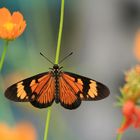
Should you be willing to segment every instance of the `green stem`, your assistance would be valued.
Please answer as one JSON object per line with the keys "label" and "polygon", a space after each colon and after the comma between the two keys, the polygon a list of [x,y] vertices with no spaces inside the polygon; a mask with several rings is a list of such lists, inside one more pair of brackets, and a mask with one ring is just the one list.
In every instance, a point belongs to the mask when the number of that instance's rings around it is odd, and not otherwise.
{"label": "green stem", "polygon": [[[58,64],[59,62],[59,58],[61,45],[61,41],[63,28],[64,13],[65,0],[61,0],[61,7],[60,18],[59,31],[58,36],[57,47],[56,51],[55,64]],[[48,133],[50,120],[51,114],[51,107],[49,107],[48,110],[46,120],[45,130],[44,135],[44,140],[47,140],[48,138]]]}
{"label": "green stem", "polygon": [[50,121],[51,111],[51,107],[49,107],[48,110],[46,120],[45,130],[44,135],[44,140],[47,140],[48,136],[49,125]]}
{"label": "green stem", "polygon": [[9,41],[5,40],[4,46],[4,50],[3,50],[0,62],[0,72],[1,72],[5,58],[8,46]]}
{"label": "green stem", "polygon": [[117,136],[117,140],[121,140],[122,138],[122,134],[118,134]]}
{"label": "green stem", "polygon": [[[4,116],[6,120],[7,118],[9,122],[12,123],[14,122],[14,120],[12,112],[10,108],[10,106],[8,102],[4,102],[7,100],[3,100],[3,97],[1,97],[1,101],[4,105],[5,103],[5,108],[7,108],[3,111],[6,113],[8,112],[9,115],[6,117],[5,116],[1,114],[0,117],[1,120]],[[0,61],[0,73],[2,70],[3,66],[6,54],[9,42],[10,41],[6,40],[4,42],[4,47]],[[0,77],[2,81],[2,77],[0,75]]]}
{"label": "green stem", "polygon": [[57,47],[55,60],[55,64],[58,64],[59,62],[60,49],[61,45],[61,41],[63,28],[64,12],[64,10],[65,0],[61,0],[61,7],[60,20],[59,29],[58,38]]}
{"label": "green stem", "polygon": [[[117,136],[117,140],[121,140],[122,138],[123,133],[122,135],[122,133],[118,133]],[[121,126],[124,124],[125,120],[124,116],[121,123]]]}

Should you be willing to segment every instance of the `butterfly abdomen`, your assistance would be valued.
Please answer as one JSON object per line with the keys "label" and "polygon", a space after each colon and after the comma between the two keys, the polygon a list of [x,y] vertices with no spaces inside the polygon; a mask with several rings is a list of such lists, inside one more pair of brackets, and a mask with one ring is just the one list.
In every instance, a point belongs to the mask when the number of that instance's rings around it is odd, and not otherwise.
{"label": "butterfly abdomen", "polygon": [[59,74],[57,70],[54,71],[55,83],[55,101],[58,105],[59,101],[59,79],[58,81],[59,77]]}

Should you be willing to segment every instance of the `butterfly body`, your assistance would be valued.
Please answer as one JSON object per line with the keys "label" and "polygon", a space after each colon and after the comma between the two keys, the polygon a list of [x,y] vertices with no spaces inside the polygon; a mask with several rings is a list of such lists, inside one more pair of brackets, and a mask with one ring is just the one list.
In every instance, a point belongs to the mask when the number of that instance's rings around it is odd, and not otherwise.
{"label": "butterfly body", "polygon": [[30,102],[34,107],[41,108],[45,108],[52,105],[53,102],[60,103],[64,108],[69,109],[75,109],[81,105],[82,100],[87,101],[94,101],[103,99],[109,95],[109,89],[103,84],[92,79],[76,74],[69,72],[61,71],[62,67],[59,67],[59,65],[54,64],[53,68],[49,68],[52,69],[48,72],[41,73],[18,82],[8,88],[5,92],[5,96],[9,99],[18,102]]}
{"label": "butterfly body", "polygon": [[59,77],[61,73],[61,72],[59,67],[56,63],[53,67],[52,71],[51,71],[55,79],[55,102],[58,103],[59,103]]}

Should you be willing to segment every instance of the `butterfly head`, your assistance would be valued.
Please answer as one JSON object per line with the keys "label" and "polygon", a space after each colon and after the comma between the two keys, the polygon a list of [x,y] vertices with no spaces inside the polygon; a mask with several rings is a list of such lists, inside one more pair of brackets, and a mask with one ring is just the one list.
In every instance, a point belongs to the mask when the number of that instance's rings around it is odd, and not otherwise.
{"label": "butterfly head", "polygon": [[58,64],[54,64],[53,69],[58,71],[64,67],[61,66],[60,68]]}
{"label": "butterfly head", "polygon": [[58,64],[54,64],[53,69],[58,70],[59,69],[59,65]]}

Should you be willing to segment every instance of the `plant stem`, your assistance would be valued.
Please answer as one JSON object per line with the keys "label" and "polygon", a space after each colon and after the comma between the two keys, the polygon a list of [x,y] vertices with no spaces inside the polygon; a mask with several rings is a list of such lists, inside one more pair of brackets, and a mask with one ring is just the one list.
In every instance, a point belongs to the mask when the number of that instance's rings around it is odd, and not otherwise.
{"label": "plant stem", "polygon": [[[55,64],[58,64],[59,62],[59,58],[61,45],[61,41],[63,28],[64,13],[65,0],[61,0],[61,9],[60,16],[59,31],[58,36],[57,47],[56,51]],[[50,120],[51,114],[51,107],[49,107],[48,110],[46,120],[45,130],[44,135],[44,140],[47,140],[48,138],[48,133]]]}
{"label": "plant stem", "polygon": [[64,10],[65,0],[61,0],[61,7],[60,20],[59,29],[58,38],[57,47],[55,60],[55,64],[58,64],[59,62],[60,49],[61,45],[61,41],[63,28],[64,12]]}
{"label": "plant stem", "polygon": [[[121,140],[122,138],[123,133],[122,135],[122,133],[118,133],[117,136],[117,140]],[[121,123],[121,126],[124,124],[125,120],[124,116]]]}
{"label": "plant stem", "polygon": [[[12,112],[10,108],[10,106],[8,102],[5,101],[7,100],[3,100],[3,97],[0,97],[1,99],[1,101],[4,105],[5,103],[5,109],[4,107],[5,111],[3,112],[8,113],[8,116],[6,117],[1,114],[1,116],[0,114],[1,120],[4,116],[6,120],[7,118],[9,122],[12,123],[14,122],[14,120]],[[2,70],[3,66],[6,54],[9,42],[10,41],[6,40],[4,42],[4,46],[2,47],[4,47],[0,61],[0,73]],[[1,82],[3,80],[1,76],[0,77]],[[1,85],[0,87],[1,89]]]}
{"label": "plant stem", "polygon": [[118,134],[117,136],[117,140],[121,140],[122,136],[122,134]]}
{"label": "plant stem", "polygon": [[47,113],[46,122],[44,136],[44,140],[47,140],[48,136],[49,125],[51,113],[51,107],[49,107]]}
{"label": "plant stem", "polygon": [[5,40],[4,45],[4,50],[3,50],[0,62],[0,72],[1,72],[5,58],[8,46],[9,41]]}

